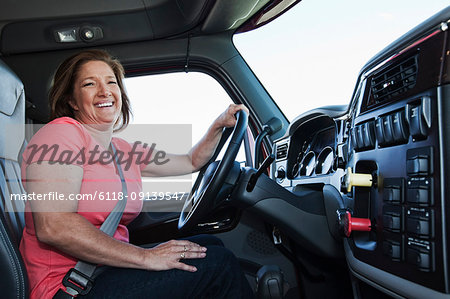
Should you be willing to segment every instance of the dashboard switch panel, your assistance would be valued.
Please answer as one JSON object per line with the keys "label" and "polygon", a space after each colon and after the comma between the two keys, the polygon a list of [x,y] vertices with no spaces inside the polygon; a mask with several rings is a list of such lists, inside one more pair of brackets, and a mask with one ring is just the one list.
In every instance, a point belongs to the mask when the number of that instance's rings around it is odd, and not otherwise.
{"label": "dashboard switch panel", "polygon": [[375,126],[374,121],[370,121],[355,126],[352,131],[352,136],[354,143],[354,148],[357,150],[367,150],[374,149],[375,147],[376,139]]}

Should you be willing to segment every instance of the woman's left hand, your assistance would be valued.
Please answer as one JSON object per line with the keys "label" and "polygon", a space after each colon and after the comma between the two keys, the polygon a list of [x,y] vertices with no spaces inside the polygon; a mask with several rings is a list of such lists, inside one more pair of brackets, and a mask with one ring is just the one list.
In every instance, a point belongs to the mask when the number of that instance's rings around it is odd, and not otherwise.
{"label": "woman's left hand", "polygon": [[215,120],[215,123],[218,128],[231,127],[233,127],[236,123],[236,119],[235,115],[238,111],[243,110],[247,112],[248,115],[249,111],[243,104],[230,104],[228,108]]}

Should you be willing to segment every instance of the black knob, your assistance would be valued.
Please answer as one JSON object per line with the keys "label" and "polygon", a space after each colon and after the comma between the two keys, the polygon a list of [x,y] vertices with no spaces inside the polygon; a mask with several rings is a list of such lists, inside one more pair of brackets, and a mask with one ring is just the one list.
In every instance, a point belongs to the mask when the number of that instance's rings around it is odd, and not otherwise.
{"label": "black knob", "polygon": [[286,176],[285,170],[281,168],[277,170],[276,174],[276,178],[280,179],[284,179]]}

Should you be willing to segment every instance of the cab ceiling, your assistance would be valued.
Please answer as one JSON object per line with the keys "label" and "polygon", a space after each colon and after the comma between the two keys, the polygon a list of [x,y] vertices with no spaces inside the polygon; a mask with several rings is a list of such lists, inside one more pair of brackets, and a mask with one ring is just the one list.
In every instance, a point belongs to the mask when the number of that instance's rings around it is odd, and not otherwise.
{"label": "cab ceiling", "polygon": [[[121,0],[96,1],[88,0],[44,0],[38,1],[16,0],[14,1],[2,1],[0,12],[0,55],[4,55],[96,46],[173,37],[179,35],[190,33],[197,35],[217,33],[236,29],[249,19],[259,10],[271,0],[129,0],[125,1]],[[59,43],[55,40],[55,31],[59,29],[74,26],[87,26],[99,26],[103,31],[103,39],[89,42]]]}

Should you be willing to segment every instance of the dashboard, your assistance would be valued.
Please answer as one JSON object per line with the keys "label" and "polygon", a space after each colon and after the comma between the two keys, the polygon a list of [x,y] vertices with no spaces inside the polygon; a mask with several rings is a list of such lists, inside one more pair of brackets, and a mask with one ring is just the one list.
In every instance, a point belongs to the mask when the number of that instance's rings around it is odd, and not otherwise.
{"label": "dashboard", "polygon": [[[275,141],[275,160],[271,169],[271,178],[286,190],[294,193],[299,187],[310,187],[324,191],[326,213],[330,234],[341,239],[348,265],[355,279],[362,281],[395,297],[448,297],[450,289],[448,242],[450,236],[448,174],[449,169],[450,103],[450,39],[448,35],[447,24],[439,19],[422,28],[416,28],[407,37],[386,49],[363,68],[356,86],[352,102],[347,106],[330,106],[312,110],[297,117],[291,124],[285,136]],[[345,231],[344,235],[339,227],[341,211],[357,219],[363,219],[369,223],[368,228]],[[329,201],[335,202],[329,210]]]}

